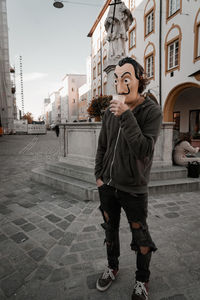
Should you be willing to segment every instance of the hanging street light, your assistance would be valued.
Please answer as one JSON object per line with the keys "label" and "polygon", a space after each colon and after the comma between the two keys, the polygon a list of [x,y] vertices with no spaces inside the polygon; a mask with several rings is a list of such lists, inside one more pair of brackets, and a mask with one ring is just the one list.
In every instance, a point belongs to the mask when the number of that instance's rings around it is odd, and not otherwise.
{"label": "hanging street light", "polygon": [[53,6],[56,8],[63,8],[64,6],[63,2],[61,1],[54,1]]}

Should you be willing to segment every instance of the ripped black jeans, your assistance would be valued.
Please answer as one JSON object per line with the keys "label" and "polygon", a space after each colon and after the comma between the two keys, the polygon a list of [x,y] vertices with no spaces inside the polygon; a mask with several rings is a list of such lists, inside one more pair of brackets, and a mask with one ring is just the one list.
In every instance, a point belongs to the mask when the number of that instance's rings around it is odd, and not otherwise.
{"label": "ripped black jeans", "polygon": [[[147,217],[148,194],[138,194],[132,195],[128,193],[118,190],[108,185],[105,184],[99,187],[100,203],[100,209],[102,213],[105,223],[101,224],[105,231],[105,239],[107,250],[107,257],[109,266],[114,269],[118,269],[120,252],[119,233],[120,218],[121,212],[121,208],[123,208],[126,214],[128,221],[130,225],[130,229],[132,233],[132,241],[130,246],[132,250],[136,251],[137,255],[136,263],[137,267],[136,276],[136,280],[144,282],[148,282],[150,275],[150,271],[149,269],[152,251],[156,251],[157,249],[150,235],[146,221]],[[145,255],[141,253],[140,247],[149,247],[150,251]],[[132,227],[132,222],[137,223],[141,226],[138,230]],[[105,212],[108,217],[107,220],[105,216]]]}

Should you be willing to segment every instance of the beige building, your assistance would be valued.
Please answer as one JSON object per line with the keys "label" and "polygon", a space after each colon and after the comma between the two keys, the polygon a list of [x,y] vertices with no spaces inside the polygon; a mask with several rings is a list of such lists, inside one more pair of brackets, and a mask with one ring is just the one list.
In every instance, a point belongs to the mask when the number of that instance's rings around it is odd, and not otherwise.
{"label": "beige building", "polygon": [[[190,131],[192,134],[200,137],[200,35],[200,10],[199,1],[191,0],[167,0],[163,1],[149,0],[124,0],[125,4],[131,10],[134,20],[128,31],[128,39],[126,43],[127,56],[131,56],[144,66],[145,71],[150,81],[148,89],[157,99],[161,106],[163,111],[163,122],[176,122],[175,129],[181,132],[186,132]],[[107,15],[111,0],[106,0],[88,35],[91,39],[91,45],[92,61],[91,65],[92,81],[92,90],[93,96],[100,95],[101,90],[103,94],[109,94],[109,88],[107,91],[107,74],[103,71],[104,67],[107,63],[108,51],[108,43],[105,38],[106,34],[104,26],[104,22]]]}
{"label": "beige building", "polygon": [[7,12],[6,5],[6,0],[0,0],[0,124],[3,128],[5,134],[13,132],[13,128],[14,114],[15,113],[14,108],[14,90],[11,82],[10,75],[9,51],[8,38]]}

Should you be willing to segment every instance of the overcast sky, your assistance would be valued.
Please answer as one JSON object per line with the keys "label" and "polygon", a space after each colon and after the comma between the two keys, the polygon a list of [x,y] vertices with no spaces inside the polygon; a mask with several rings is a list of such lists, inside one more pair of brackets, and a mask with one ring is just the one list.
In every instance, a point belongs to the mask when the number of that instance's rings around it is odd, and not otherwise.
{"label": "overcast sky", "polygon": [[[29,111],[37,118],[42,112],[44,98],[48,97],[48,94],[58,89],[65,74],[70,73],[77,73],[82,74],[86,73],[86,59],[90,52],[90,44],[91,40],[87,36],[105,0],[71,0],[72,3],[64,3],[64,8],[58,9],[53,7],[54,0],[7,0],[8,27],[9,29],[9,41],[10,63],[16,66],[16,75],[19,74],[18,64],[20,55],[22,56],[23,66],[24,92],[24,99],[25,113]],[[21,109],[21,101],[20,90],[18,87],[17,92],[17,104]],[[75,4],[75,2],[92,4],[90,6],[86,5]]]}

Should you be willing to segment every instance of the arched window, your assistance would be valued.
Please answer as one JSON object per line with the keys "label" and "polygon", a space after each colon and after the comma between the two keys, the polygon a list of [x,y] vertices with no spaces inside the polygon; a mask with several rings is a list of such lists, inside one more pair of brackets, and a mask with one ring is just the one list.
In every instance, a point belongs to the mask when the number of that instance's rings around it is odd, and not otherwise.
{"label": "arched window", "polygon": [[176,25],[172,24],[172,26],[168,32],[165,39],[165,74],[166,74],[173,71],[177,69],[180,70],[180,61],[181,49],[181,45],[182,35],[181,30],[179,25]]}
{"label": "arched window", "polygon": [[167,0],[166,3],[166,22],[172,18],[179,13],[181,13],[182,9],[182,0]]}
{"label": "arched window", "polygon": [[103,85],[103,95],[106,95],[107,91],[107,75],[104,76]]}
{"label": "arched window", "polygon": [[195,18],[194,29],[194,63],[199,60],[200,60],[200,8],[197,13]]}
{"label": "arched window", "polygon": [[134,49],[132,48],[136,47],[136,20],[134,17],[133,21],[133,25],[131,29],[129,31],[129,50]]}
{"label": "arched window", "polygon": [[144,54],[144,69],[148,79],[152,79],[155,80],[155,47],[153,43],[149,42],[145,49]]}
{"label": "arched window", "polygon": [[148,0],[148,1],[145,7],[144,12],[144,39],[145,39],[151,34],[155,32],[155,0]]}

